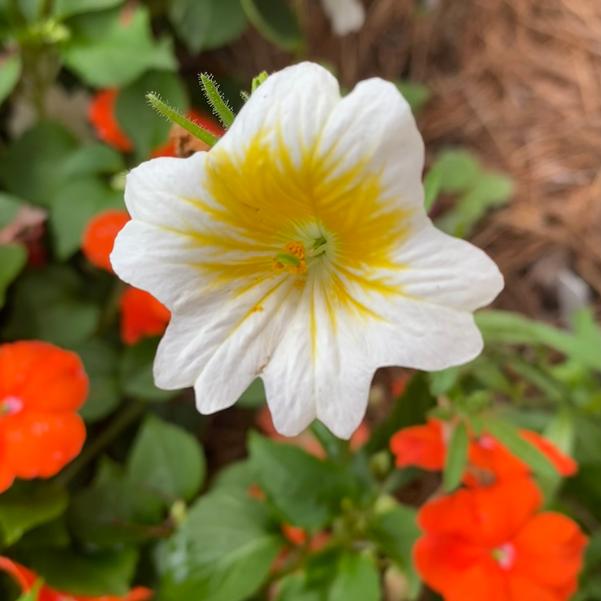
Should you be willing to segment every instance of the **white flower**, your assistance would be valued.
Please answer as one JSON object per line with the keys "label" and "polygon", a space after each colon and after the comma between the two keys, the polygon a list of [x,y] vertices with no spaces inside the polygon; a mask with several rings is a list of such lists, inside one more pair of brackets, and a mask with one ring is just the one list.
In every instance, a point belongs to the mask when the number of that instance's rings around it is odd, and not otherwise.
{"label": "white flower", "polygon": [[157,385],[168,390],[194,385],[198,409],[206,414],[231,406],[256,376],[262,377],[276,429],[286,435],[296,435],[317,417],[340,437],[348,438],[364,416],[372,374],[379,366],[398,365],[435,371],[471,360],[480,353],[483,344],[471,312],[491,301],[502,288],[502,277],[494,264],[480,249],[436,230],[424,211],[422,186],[423,144],[408,104],[393,85],[377,78],[364,81],[342,99],[337,82],[323,67],[305,62],[272,75],[252,95],[229,130],[213,148],[186,159],[160,158],[144,163],[128,175],[125,197],[132,218],[117,238],[111,261],[120,278],[153,294],[172,311],[172,320],[157,352],[154,370]]}
{"label": "white flower", "polygon": [[363,26],[365,19],[365,10],[360,0],[321,0],[324,10],[331,22],[333,31],[339,36],[343,36],[349,33],[358,31]]}

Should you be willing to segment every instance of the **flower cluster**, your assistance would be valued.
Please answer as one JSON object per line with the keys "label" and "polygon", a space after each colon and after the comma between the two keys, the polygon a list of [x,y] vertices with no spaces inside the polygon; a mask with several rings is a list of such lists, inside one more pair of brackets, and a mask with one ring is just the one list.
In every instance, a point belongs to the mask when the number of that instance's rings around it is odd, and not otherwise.
{"label": "flower cluster", "polygon": [[[464,487],[450,494],[440,496],[426,503],[419,512],[419,523],[423,532],[413,551],[416,566],[425,582],[444,597],[445,601],[461,601],[467,599],[493,599],[497,601],[515,601],[529,599],[544,601],[566,601],[576,589],[578,575],[581,569],[586,538],[574,521],[559,513],[542,510],[543,498],[527,465],[490,434],[482,433],[470,437],[467,465],[463,475]],[[391,446],[398,467],[414,466],[433,471],[443,470],[452,424],[433,419],[426,425],[402,429],[391,438]],[[576,472],[577,465],[545,438],[532,431],[521,430],[520,435],[546,455],[561,476],[570,476]]]}

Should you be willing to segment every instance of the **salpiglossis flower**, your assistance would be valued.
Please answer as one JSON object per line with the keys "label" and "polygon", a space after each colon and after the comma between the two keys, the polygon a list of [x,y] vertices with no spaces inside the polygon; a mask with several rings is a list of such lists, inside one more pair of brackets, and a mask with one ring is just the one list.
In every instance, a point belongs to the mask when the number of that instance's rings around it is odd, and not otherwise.
{"label": "salpiglossis flower", "polygon": [[363,419],[373,372],[382,364],[437,370],[468,361],[481,352],[482,340],[471,313],[492,300],[502,288],[502,277],[494,264],[480,249],[438,231],[425,214],[421,179],[424,157],[423,143],[408,105],[394,85],[376,78],[361,83],[342,99],[337,81],[324,67],[304,62],[272,75],[255,91],[230,128],[210,151],[197,153],[187,159],[163,158],[146,162],[129,174],[124,197],[132,219],[118,236],[112,256],[113,268],[122,279],[151,293],[172,311],[172,320],[158,350],[154,371],[157,385],[168,390],[194,385],[199,410],[207,414],[232,405],[257,375],[263,379],[276,430],[286,435],[299,434],[316,416],[340,437],[348,438]]}
{"label": "salpiglossis flower", "polygon": [[[133,589],[125,595],[121,596],[112,595],[90,596],[74,595],[69,593],[58,591],[44,584],[38,589],[37,601],[146,601],[152,598],[153,594],[151,590],[144,587],[137,587]],[[39,581],[37,574],[31,570],[7,557],[0,556],[0,569],[8,573],[16,582],[24,593],[28,592],[34,588]]]}
{"label": "salpiglossis flower", "polygon": [[57,473],[80,452],[85,439],[85,426],[77,411],[85,400],[88,390],[88,380],[80,359],[76,354],[44,342],[24,341],[0,345],[0,492],[6,490],[16,478],[30,479],[38,477],[49,478]]}
{"label": "salpiglossis flower", "polygon": [[445,601],[488,600],[495,601],[567,601],[576,589],[578,574],[582,566],[586,538],[576,523],[562,514],[551,512],[538,513],[542,503],[542,495],[530,479],[526,477],[489,487],[465,489],[429,502],[419,512],[418,520],[425,534],[417,541],[414,551],[416,567],[426,583],[444,597]]}

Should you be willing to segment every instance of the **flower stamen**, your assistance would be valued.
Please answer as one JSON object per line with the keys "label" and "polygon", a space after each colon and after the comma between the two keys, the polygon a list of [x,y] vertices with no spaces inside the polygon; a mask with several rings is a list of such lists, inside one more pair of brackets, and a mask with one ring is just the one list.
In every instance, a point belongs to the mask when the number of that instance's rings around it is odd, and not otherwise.
{"label": "flower stamen", "polygon": [[505,543],[499,547],[495,548],[492,552],[493,557],[499,565],[503,570],[507,570],[511,569],[515,561],[516,550],[512,543]]}
{"label": "flower stamen", "polygon": [[305,258],[305,248],[303,243],[299,241],[292,241],[287,243],[284,247],[285,252],[277,253],[273,261],[273,266],[274,270],[279,271],[285,270],[289,273],[299,275],[306,273],[307,269],[307,266]]}
{"label": "flower stamen", "polygon": [[8,396],[0,401],[0,417],[12,415],[19,412],[23,407],[23,402],[20,398],[13,396]]}

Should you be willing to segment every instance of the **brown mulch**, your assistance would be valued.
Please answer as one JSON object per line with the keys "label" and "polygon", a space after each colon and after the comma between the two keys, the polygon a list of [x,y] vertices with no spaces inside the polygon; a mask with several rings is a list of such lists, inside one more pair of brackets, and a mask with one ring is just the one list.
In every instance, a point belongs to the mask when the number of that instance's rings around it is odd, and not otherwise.
{"label": "brown mulch", "polygon": [[[508,281],[499,305],[540,317],[555,317],[553,297],[559,272],[568,268],[587,282],[598,301],[601,296],[601,2],[586,0],[366,0],[368,20],[360,32],[340,39],[332,35],[317,0],[299,0],[310,58],[332,64],[347,87],[373,74],[392,79],[406,78],[425,83],[433,91],[433,98],[418,120],[431,153],[444,146],[456,145],[474,149],[485,164],[509,172],[516,181],[516,194],[509,206],[489,217],[480,227],[473,241],[493,255]],[[264,69],[277,69],[295,59],[275,49],[251,31],[236,44],[205,58],[218,70],[233,71],[246,78]]]}

